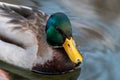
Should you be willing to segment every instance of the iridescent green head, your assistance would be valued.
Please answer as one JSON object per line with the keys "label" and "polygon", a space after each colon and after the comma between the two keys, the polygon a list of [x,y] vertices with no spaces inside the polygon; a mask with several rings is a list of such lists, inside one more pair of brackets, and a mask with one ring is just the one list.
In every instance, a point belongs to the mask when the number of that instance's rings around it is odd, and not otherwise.
{"label": "iridescent green head", "polygon": [[46,29],[47,42],[51,45],[54,46],[62,46],[62,45],[64,42],[66,38],[70,38],[72,35],[72,30],[70,21],[67,16],[63,13],[54,13],[54,14],[50,16],[47,22]]}
{"label": "iridescent green head", "polygon": [[47,42],[51,45],[54,46],[63,46],[64,49],[68,55],[68,56],[72,62],[78,64],[82,62],[82,56],[77,49],[73,39],[72,36],[72,29],[70,21],[66,15],[62,13],[56,13],[52,15],[51,15],[48,20],[47,22],[46,29]]}

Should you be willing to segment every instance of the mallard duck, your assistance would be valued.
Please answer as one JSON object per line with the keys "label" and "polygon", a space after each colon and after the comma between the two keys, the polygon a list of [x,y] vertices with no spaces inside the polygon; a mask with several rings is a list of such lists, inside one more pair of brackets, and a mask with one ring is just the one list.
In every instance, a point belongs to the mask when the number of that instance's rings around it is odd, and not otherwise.
{"label": "mallard duck", "polygon": [[72,36],[72,29],[70,21],[67,16],[63,13],[59,12],[51,15],[50,16],[43,12],[39,10],[32,8],[20,5],[16,5],[0,2],[0,60],[1,60],[10,64],[26,69],[31,70],[35,72],[42,73],[40,72],[47,73],[61,73],[68,72],[74,69],[81,63],[83,59],[81,54],[78,50],[75,44],[74,40]]}

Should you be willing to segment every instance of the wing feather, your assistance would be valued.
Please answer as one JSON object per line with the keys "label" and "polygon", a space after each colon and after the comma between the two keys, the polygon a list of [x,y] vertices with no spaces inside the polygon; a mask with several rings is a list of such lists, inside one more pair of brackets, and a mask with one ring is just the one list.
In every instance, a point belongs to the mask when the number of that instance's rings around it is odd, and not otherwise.
{"label": "wing feather", "polygon": [[0,38],[4,40],[5,38],[5,41],[8,41],[17,45],[27,46],[31,46],[37,43],[38,34],[43,32],[40,32],[41,28],[43,31],[45,27],[45,23],[47,19],[48,15],[47,15],[43,12],[42,11],[31,8],[25,6],[9,4],[8,3],[0,2]]}

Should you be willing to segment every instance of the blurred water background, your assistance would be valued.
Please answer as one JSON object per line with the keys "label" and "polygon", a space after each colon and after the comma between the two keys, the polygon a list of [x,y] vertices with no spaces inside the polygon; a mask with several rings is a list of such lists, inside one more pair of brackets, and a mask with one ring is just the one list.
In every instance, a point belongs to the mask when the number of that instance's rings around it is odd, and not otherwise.
{"label": "blurred water background", "polygon": [[82,64],[81,65],[81,69],[76,70],[73,72],[62,75],[46,75],[38,74],[28,71],[14,67],[11,65],[6,64],[2,62],[0,62],[0,68],[4,69],[4,70],[8,71],[11,78],[11,80],[120,80],[120,44],[120,17],[120,0],[0,0],[1,1],[15,4],[24,5],[32,7],[35,7],[45,12],[50,15],[51,14],[57,12],[63,12],[68,15],[71,21],[73,29],[73,35],[75,39],[79,49],[83,55],[84,56],[84,60]]}

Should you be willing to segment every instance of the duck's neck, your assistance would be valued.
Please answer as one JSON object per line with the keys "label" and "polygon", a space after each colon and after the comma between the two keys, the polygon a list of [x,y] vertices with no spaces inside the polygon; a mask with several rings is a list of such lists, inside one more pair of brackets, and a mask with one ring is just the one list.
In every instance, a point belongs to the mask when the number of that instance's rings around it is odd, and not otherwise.
{"label": "duck's neck", "polygon": [[35,71],[45,72],[49,73],[49,72],[53,73],[57,73],[66,72],[75,68],[76,65],[75,64],[71,62],[63,48],[60,48],[56,49],[58,48],[54,48],[48,47],[50,48],[45,48],[45,52],[44,50],[45,53],[41,55],[39,55],[37,61],[36,62],[38,63],[34,64],[34,65],[32,69]]}
{"label": "duck's neck", "polygon": [[38,51],[36,55],[37,55],[37,58],[35,62],[37,64],[38,63],[43,64],[47,62],[48,61],[54,60],[53,59],[53,51],[51,47],[45,42],[41,42],[43,43],[39,42],[39,47]]}

